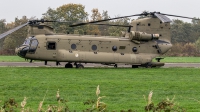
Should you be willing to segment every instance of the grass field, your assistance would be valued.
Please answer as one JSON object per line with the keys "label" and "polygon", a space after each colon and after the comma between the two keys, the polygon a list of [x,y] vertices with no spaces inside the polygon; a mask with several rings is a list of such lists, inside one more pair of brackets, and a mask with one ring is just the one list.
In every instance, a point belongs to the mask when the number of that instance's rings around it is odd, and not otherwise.
{"label": "grass field", "polygon": [[56,93],[59,88],[61,97],[67,100],[70,110],[77,110],[78,112],[92,106],[84,105],[82,103],[88,100],[96,99],[96,94],[95,94],[97,85],[100,85],[100,89],[101,91],[100,96],[107,96],[101,100],[107,105],[107,110],[116,110],[116,111],[129,109],[136,110],[139,112],[143,112],[146,105],[143,95],[148,95],[150,91],[153,91],[153,96],[152,101],[156,104],[164,99],[168,97],[171,99],[175,96],[175,100],[179,106],[183,107],[189,112],[196,112],[200,111],[200,103],[196,100],[200,100],[200,79],[199,72],[200,74],[200,69],[196,68],[163,68],[147,69],[139,68],[141,69],[120,68],[116,69],[112,68],[97,68],[75,69],[53,68],[45,68],[37,67],[39,68],[19,67],[0,67],[0,85],[1,89],[0,96],[1,104],[6,100],[10,98],[15,98],[16,101],[20,103],[23,100],[24,96],[28,97],[26,108],[30,107],[36,111],[40,102],[46,94],[43,107],[45,108],[51,104],[57,104],[56,97]]}
{"label": "grass field", "polygon": [[25,62],[25,59],[18,56],[0,56],[0,62]]}
{"label": "grass field", "polygon": [[[161,62],[170,63],[200,63],[200,57],[166,57],[162,60],[161,61]],[[0,56],[0,62],[25,62],[25,59],[22,58],[18,56]],[[155,59],[154,61],[156,61]]]}

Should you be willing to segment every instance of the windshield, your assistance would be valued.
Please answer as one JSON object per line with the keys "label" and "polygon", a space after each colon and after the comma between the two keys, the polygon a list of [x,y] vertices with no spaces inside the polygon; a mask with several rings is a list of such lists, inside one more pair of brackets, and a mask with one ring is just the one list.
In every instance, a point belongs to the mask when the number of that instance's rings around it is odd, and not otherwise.
{"label": "windshield", "polygon": [[23,44],[24,45],[30,45],[30,41],[32,37],[28,37],[28,39],[27,37]]}
{"label": "windshield", "polygon": [[38,44],[38,40],[33,36],[34,37],[30,37],[26,38],[26,39],[23,44],[23,45],[28,46],[29,46],[29,48],[28,52],[30,53],[34,53],[36,51]]}
{"label": "windshield", "polygon": [[35,53],[34,52],[36,51],[38,44],[38,40],[34,37],[32,37],[30,41],[30,47],[29,52]]}

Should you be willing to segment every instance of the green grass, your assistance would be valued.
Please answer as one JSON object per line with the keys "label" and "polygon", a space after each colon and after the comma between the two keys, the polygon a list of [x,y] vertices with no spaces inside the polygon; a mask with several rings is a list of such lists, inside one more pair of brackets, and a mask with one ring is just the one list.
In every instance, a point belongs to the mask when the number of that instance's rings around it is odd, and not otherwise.
{"label": "green grass", "polygon": [[25,59],[18,56],[0,56],[0,62],[25,62]]}
{"label": "green grass", "polygon": [[83,105],[83,101],[84,102],[91,99],[96,99],[96,95],[95,93],[97,85],[100,85],[100,89],[101,91],[100,96],[107,96],[101,100],[107,105],[107,110],[114,110],[118,111],[131,109],[139,112],[143,112],[146,105],[143,95],[148,95],[151,90],[153,90],[153,96],[152,101],[156,104],[164,99],[168,97],[171,99],[175,96],[175,101],[182,107],[186,108],[190,112],[196,112],[200,111],[200,104],[193,99],[200,100],[200,74],[199,76],[200,70],[199,68],[163,68],[147,69],[139,68],[141,69],[120,68],[116,69],[112,68],[95,68],[75,69],[53,68],[48,68],[11,67],[0,67],[0,85],[1,89],[0,94],[0,100],[4,101],[10,98],[15,98],[17,102],[21,102],[23,100],[24,96],[28,97],[26,108],[29,107],[36,111],[38,107],[39,103],[43,98],[48,89],[44,102],[44,107],[46,107],[50,104],[57,104],[56,99],[56,91],[59,89],[62,98],[67,99],[68,103],[70,109],[80,111],[85,109],[91,106]]}

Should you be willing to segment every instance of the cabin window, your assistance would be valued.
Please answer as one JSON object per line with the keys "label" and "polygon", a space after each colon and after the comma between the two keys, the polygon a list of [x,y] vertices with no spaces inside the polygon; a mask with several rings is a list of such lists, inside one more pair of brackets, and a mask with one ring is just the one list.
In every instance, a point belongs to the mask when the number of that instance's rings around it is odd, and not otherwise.
{"label": "cabin window", "polygon": [[117,51],[117,46],[113,46],[112,49],[113,51]]}
{"label": "cabin window", "polygon": [[97,50],[97,46],[96,45],[92,45],[92,49],[93,51]]}
{"label": "cabin window", "polygon": [[75,50],[77,46],[75,45],[77,44],[72,44],[71,47],[71,49]]}
{"label": "cabin window", "polygon": [[47,49],[50,50],[56,50],[56,42],[48,42],[47,45]]}
{"label": "cabin window", "polygon": [[45,27],[43,26],[38,26],[38,29],[43,29]]}
{"label": "cabin window", "polygon": [[137,52],[137,47],[133,47],[132,50],[133,52]]}

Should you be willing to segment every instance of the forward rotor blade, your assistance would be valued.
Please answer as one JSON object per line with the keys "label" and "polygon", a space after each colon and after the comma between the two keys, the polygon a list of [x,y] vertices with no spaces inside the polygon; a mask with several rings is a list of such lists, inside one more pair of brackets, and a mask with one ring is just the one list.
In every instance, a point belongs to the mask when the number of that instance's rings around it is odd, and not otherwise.
{"label": "forward rotor blade", "polygon": [[8,35],[21,28],[27,25],[28,23],[29,25],[28,21],[27,23],[23,24],[12,29],[2,34],[0,34],[0,39],[1,39]]}
{"label": "forward rotor blade", "polygon": [[176,17],[185,18],[189,19],[200,20],[200,19],[193,18],[189,17],[181,16],[168,14],[161,13],[159,14],[169,16]]}
{"label": "forward rotor blade", "polygon": [[54,22],[65,23],[72,23],[72,21],[56,21]]}
{"label": "forward rotor blade", "polygon": [[79,26],[88,24],[102,22],[112,20],[124,18],[136,16],[146,15],[144,14],[134,14],[136,15],[125,16],[113,18],[101,20],[95,21],[84,23],[79,23],[71,25],[69,26],[72,27]]}
{"label": "forward rotor blade", "polygon": [[53,22],[66,23],[70,23],[72,21],[64,21],[52,20],[39,20],[36,22]]}

